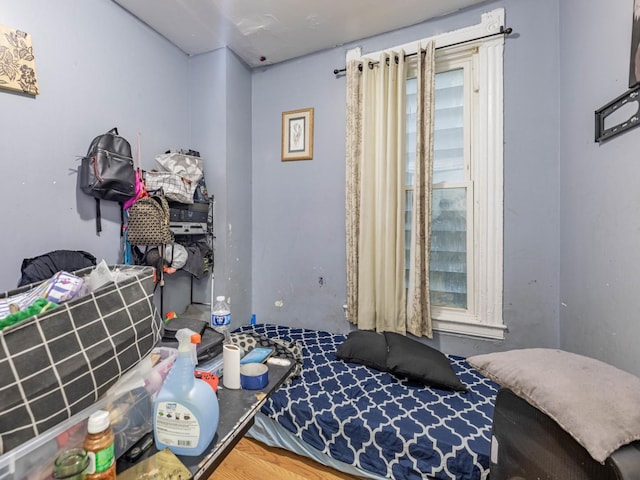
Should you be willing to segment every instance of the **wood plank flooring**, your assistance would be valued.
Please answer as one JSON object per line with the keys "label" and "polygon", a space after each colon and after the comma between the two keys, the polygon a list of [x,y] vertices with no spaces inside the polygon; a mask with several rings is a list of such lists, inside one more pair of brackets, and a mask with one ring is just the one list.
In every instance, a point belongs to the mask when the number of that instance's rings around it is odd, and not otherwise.
{"label": "wood plank flooring", "polygon": [[360,478],[331,469],[305,457],[299,456],[284,449],[269,447],[255,440],[245,437],[239,441],[232,451],[218,467],[208,480],[251,480],[255,479],[264,480],[274,479],[281,480],[359,480]]}

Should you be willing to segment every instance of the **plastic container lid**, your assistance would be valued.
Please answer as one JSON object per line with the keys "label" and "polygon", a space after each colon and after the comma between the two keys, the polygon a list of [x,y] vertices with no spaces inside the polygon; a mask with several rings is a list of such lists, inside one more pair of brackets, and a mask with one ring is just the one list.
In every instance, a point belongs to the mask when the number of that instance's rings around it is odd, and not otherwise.
{"label": "plastic container lid", "polygon": [[91,434],[99,433],[107,429],[110,425],[110,421],[109,412],[104,410],[98,410],[98,411],[90,415],[88,422],[87,429],[88,433]]}

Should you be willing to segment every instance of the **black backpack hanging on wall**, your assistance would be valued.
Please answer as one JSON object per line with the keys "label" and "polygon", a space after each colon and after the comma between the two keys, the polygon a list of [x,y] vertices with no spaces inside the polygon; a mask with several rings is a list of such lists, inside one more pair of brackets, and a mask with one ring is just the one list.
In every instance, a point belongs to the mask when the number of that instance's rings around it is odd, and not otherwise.
{"label": "black backpack hanging on wall", "polygon": [[115,201],[121,204],[136,195],[136,176],[130,143],[124,138],[119,136],[116,127],[106,133],[95,137],[91,143],[86,156],[82,158],[79,173],[80,188],[85,193],[94,197],[96,202],[96,232],[101,233],[100,199]]}

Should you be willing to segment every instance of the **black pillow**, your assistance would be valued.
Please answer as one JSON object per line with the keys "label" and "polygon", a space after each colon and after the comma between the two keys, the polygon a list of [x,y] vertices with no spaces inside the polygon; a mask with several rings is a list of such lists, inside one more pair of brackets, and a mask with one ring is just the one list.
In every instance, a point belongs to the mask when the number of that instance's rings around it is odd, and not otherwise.
{"label": "black pillow", "polygon": [[386,360],[387,360],[387,342],[384,335],[371,331],[362,331],[351,332],[343,343],[338,348],[336,352],[337,357],[347,362],[357,363],[382,371],[388,371]]}
{"label": "black pillow", "polygon": [[436,387],[462,391],[468,389],[460,381],[453,370],[449,360],[443,353],[425,344],[393,332],[384,332],[388,348],[387,361],[388,372],[405,377],[411,380]]}

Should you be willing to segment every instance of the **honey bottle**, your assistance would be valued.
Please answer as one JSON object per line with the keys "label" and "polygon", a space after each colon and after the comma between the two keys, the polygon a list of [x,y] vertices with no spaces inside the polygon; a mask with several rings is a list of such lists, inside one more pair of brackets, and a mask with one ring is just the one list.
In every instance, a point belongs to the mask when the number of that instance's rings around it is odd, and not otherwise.
{"label": "honey bottle", "polygon": [[87,451],[90,458],[90,462],[85,479],[87,480],[116,480],[116,470],[114,438],[110,423],[109,412],[103,410],[99,410],[91,415],[88,420],[87,433],[83,447]]}

